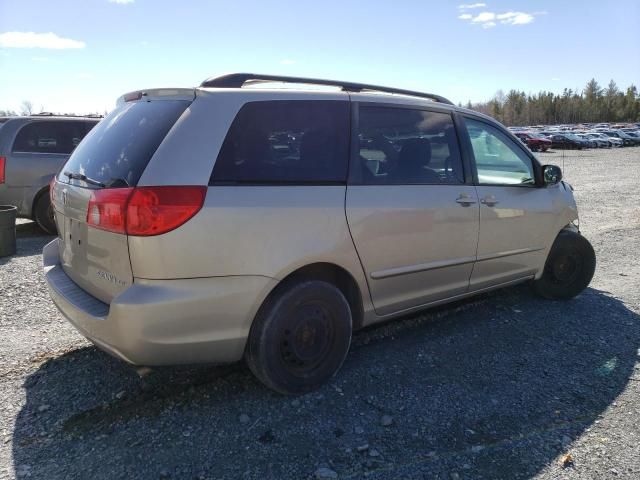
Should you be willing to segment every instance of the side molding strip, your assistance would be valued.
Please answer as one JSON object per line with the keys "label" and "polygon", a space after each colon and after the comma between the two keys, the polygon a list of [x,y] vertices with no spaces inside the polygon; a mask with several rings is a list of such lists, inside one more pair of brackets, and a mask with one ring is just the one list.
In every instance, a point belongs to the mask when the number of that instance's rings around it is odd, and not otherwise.
{"label": "side molding strip", "polygon": [[382,279],[425,271],[467,264],[478,261],[485,261],[509,256],[540,251],[544,250],[544,248],[528,248],[506,251],[484,255],[477,257],[463,257],[453,260],[438,261],[414,265],[398,267],[373,272],[369,275],[373,279]]}

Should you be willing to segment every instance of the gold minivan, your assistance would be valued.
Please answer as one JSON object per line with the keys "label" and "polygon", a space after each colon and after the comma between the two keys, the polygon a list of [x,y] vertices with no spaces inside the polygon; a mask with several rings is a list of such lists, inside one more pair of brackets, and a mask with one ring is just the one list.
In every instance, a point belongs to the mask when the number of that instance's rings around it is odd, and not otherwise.
{"label": "gold minivan", "polygon": [[528,281],[543,298],[572,299],[588,286],[595,270],[595,253],[577,227],[578,214],[570,185],[562,181],[558,166],[541,166],[531,152],[503,126],[485,115],[459,108],[437,95],[347,82],[247,74],[232,74],[209,79],[194,89],[154,89],[129,93],[120,98],[116,108],[85,137],[52,183],[51,196],[59,236],[44,248],[44,267],[51,296],[63,315],[95,345],[130,363],[147,366],[245,361],[265,385],[279,392],[296,394],[315,389],[338,371],[349,349],[353,330],[408,313],[508,285]]}

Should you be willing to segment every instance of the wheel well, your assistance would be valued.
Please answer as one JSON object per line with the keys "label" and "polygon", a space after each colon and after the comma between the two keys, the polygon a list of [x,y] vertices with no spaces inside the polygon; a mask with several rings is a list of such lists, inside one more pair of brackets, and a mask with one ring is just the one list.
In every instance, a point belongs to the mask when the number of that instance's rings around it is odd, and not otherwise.
{"label": "wheel well", "polygon": [[43,195],[48,194],[49,190],[49,186],[45,186],[47,187],[43,187],[40,191],[38,191],[34,197],[31,208],[31,219],[35,219],[35,212],[36,206],[39,200]]}
{"label": "wheel well", "polygon": [[308,280],[318,280],[325,281],[334,285],[342,292],[349,304],[352,313],[353,329],[356,330],[362,327],[363,319],[364,315],[363,310],[363,305],[361,292],[356,281],[348,271],[334,264],[328,263],[316,263],[302,267],[287,275],[270,294],[268,298],[281,289],[286,287],[292,283]]}

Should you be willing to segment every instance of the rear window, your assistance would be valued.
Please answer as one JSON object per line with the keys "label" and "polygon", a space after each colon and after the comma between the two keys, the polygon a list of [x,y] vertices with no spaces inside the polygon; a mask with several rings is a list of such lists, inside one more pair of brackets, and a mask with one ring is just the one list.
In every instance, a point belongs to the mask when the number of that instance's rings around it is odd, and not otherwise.
{"label": "rear window", "polygon": [[70,154],[75,149],[86,134],[89,129],[84,121],[35,121],[24,126],[19,130],[13,145],[12,151],[18,153]]}
{"label": "rear window", "polygon": [[241,109],[234,120],[224,141],[213,169],[210,184],[255,184],[342,183],[346,182],[349,141],[349,104],[343,101],[266,101],[246,103]]}
{"label": "rear window", "polygon": [[90,132],[68,160],[58,178],[61,181],[69,181],[64,172],[80,173],[92,179],[107,184],[116,183],[135,186],[154,153],[170,129],[191,102],[174,100],[148,102],[133,102],[120,105],[107,116]]}

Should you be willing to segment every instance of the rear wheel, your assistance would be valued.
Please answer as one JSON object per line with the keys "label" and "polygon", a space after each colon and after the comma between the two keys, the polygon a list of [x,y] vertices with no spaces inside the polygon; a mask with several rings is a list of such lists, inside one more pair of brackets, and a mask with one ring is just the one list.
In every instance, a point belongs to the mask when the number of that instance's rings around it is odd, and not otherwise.
{"label": "rear wheel", "polygon": [[49,234],[56,235],[57,230],[54,218],[54,211],[47,191],[39,196],[34,207],[34,219],[40,228]]}
{"label": "rear wheel", "polygon": [[321,281],[305,281],[289,286],[278,292],[264,304],[252,325],[245,354],[247,364],[257,378],[268,387],[282,394],[301,394],[318,388],[338,371],[347,355],[350,346],[352,330],[352,320],[350,307],[342,292],[332,284]]}
{"label": "rear wheel", "polygon": [[545,298],[552,299],[570,299],[582,292],[589,284],[594,275],[596,263],[595,253],[589,241],[577,232],[569,231],[562,231],[555,240],[548,257],[541,278],[533,282],[533,288],[536,293]]}

